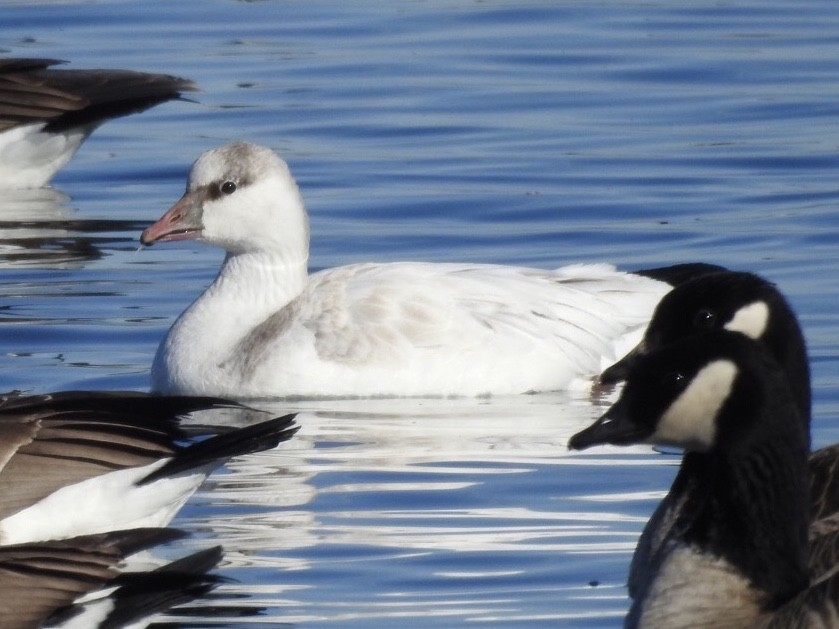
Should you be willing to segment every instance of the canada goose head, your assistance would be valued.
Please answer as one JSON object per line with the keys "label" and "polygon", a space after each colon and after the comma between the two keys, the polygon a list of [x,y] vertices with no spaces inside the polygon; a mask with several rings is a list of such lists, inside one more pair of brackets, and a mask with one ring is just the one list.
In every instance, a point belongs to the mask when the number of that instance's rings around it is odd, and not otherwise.
{"label": "canada goose head", "polygon": [[810,382],[805,340],[793,310],[785,298],[773,284],[754,274],[742,272],[723,271],[698,276],[679,285],[662,298],[655,311],[641,343],[632,351],[601,374],[601,382],[614,383],[625,379],[633,363],[640,357],[678,339],[714,330],[726,330],[740,333],[765,345],[786,372],[803,419],[809,422],[810,402]]}
{"label": "canada goose head", "polygon": [[[767,399],[767,387],[779,389],[791,399],[783,374],[767,350],[742,334],[719,330],[709,330],[678,339],[655,350],[636,355],[628,370],[626,384],[617,402],[594,424],[571,438],[569,445],[572,449],[582,449],[601,443],[621,445],[639,443],[674,446],[697,452],[708,452],[724,441],[730,446],[738,441],[735,435],[743,435],[757,430],[772,431],[775,425],[799,414],[796,408],[782,408],[768,418],[760,414],[762,400]],[[765,422],[767,426],[757,427],[759,421]]]}

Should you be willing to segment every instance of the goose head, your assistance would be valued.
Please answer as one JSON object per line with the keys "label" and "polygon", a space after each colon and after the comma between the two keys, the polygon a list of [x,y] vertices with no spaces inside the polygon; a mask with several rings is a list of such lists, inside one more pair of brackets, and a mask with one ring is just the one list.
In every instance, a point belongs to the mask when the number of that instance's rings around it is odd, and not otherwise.
{"label": "goose head", "polygon": [[150,245],[157,242],[193,239],[223,248],[230,254],[255,253],[281,254],[296,259],[307,258],[309,240],[308,219],[299,190],[286,163],[271,149],[244,142],[235,142],[206,152],[195,161],[189,175],[186,193],[158,221],[144,230],[140,238],[143,245]]}
{"label": "goose head", "polygon": [[[741,334],[722,330],[711,331],[682,338],[654,351],[638,355],[629,368],[625,386],[617,402],[591,426],[573,436],[569,442],[570,449],[583,449],[600,444],[626,445],[640,443],[679,447],[689,451],[705,453],[714,450],[723,438],[728,444],[744,440],[738,437],[760,423],[764,430],[771,431],[776,416],[782,424],[798,412],[792,405],[783,373],[765,347]],[[758,411],[770,388],[778,390],[772,394],[784,400],[789,399],[789,407],[778,408],[772,418],[760,417]]]}
{"label": "goose head", "polygon": [[605,370],[600,377],[601,382],[609,384],[625,380],[634,363],[642,356],[678,339],[714,330],[726,330],[740,333],[765,345],[787,373],[802,414],[809,418],[810,397],[809,370],[804,337],[793,311],[784,297],[773,284],[754,274],[742,272],[723,271],[699,276],[676,287],[660,300],[641,343],[619,361]]}

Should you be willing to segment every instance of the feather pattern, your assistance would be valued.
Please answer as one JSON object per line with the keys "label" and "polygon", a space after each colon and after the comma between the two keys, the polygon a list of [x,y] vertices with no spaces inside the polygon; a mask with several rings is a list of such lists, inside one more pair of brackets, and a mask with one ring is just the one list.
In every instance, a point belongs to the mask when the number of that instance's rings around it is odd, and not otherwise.
{"label": "feather pattern", "polygon": [[[158,397],[140,393],[59,392],[44,396],[16,397],[0,400],[0,543],[6,544],[58,538],[139,526],[164,526],[213,469],[233,456],[271,448],[291,437],[296,430],[291,415],[263,420],[246,428],[218,429],[197,426],[188,431],[180,427],[181,414],[220,408],[252,415],[257,411],[215,398]],[[202,441],[189,443],[190,433],[210,436]]]}

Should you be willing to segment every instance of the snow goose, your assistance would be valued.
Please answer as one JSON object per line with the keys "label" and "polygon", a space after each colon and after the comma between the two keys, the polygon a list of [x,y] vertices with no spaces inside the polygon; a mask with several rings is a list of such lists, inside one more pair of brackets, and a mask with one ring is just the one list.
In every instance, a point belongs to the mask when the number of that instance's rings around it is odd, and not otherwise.
{"label": "snow goose", "polygon": [[163,102],[181,97],[182,92],[197,89],[192,82],[167,75],[120,70],[99,69],[83,70],[55,69],[50,67],[63,62],[52,59],[22,59],[0,59],[0,188],[30,188],[44,186],[60,168],[65,165],[88,136],[100,125],[110,119],[142,111]]}
{"label": "snow goose", "polygon": [[[722,271],[693,278],[676,287],[661,300],[640,345],[601,375],[602,381],[611,382],[622,380],[641,355],[651,352],[674,341],[712,329],[725,329],[741,333],[765,345],[784,371],[799,412],[795,417],[800,419],[809,431],[811,409],[810,376],[805,340],[793,309],[777,287],[758,275],[744,272]],[[688,454],[669,492],[645,527],[633,558],[628,582],[630,595],[634,596],[648,578],[649,569],[667,538],[676,512],[683,503],[683,497],[692,490],[689,483],[692,455]],[[814,539],[839,532],[839,478],[834,471],[839,468],[839,446],[831,445],[812,453],[809,465],[810,475],[811,517],[810,536]]]}
{"label": "snow goose", "polygon": [[[190,433],[178,423],[181,415],[220,407],[238,409],[224,400],[156,397],[134,392],[114,393],[65,392],[39,396],[5,398],[0,405],[0,545],[62,538],[128,528],[165,525],[213,469],[231,457],[270,448],[290,438],[296,430],[291,415],[270,419],[242,428],[194,428],[209,438],[183,443]],[[249,415],[255,410],[238,407]]]}
{"label": "snow goose", "polygon": [[594,424],[572,437],[568,445],[576,450],[603,443],[618,444],[648,443],[686,448],[692,459],[681,466],[690,490],[683,495],[683,506],[674,513],[674,523],[650,570],[650,577],[634,600],[624,626],[646,628],[829,627],[838,614],[837,535],[819,549],[824,554],[819,572],[808,566],[809,498],[807,494],[809,434],[784,372],[764,345],[736,332],[711,330],[678,340],[640,356],[628,369],[626,384],[617,402]]}
{"label": "snow goose", "polygon": [[654,306],[670,285],[641,275],[620,272],[607,265],[577,265],[551,270],[494,265],[415,262],[349,265],[308,274],[309,234],[307,214],[297,186],[285,162],[268,148],[238,141],[203,153],[192,167],[185,195],[140,237],[143,244],[194,238],[225,249],[227,255],[214,282],[175,322],[158,349],[152,369],[152,389],[167,393],[223,395],[233,397],[474,396],[564,389],[581,378],[590,378],[641,335]]}

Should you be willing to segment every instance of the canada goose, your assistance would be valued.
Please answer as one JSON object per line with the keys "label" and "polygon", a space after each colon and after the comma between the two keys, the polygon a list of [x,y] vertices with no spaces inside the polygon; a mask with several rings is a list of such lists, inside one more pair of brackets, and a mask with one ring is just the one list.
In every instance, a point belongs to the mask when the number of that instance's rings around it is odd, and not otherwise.
{"label": "canada goose", "polygon": [[765,344],[786,370],[795,396],[805,419],[809,422],[810,406],[810,377],[805,341],[793,309],[775,285],[753,273],[722,270],[715,272],[702,272],[675,286],[657,305],[641,343],[619,361],[602,372],[600,380],[607,384],[623,380],[627,369],[638,354],[651,351],[673,340],[710,329],[724,329],[740,332]]}
{"label": "canada goose", "polygon": [[620,272],[607,265],[573,265],[552,271],[499,265],[423,263],[355,264],[308,274],[309,235],[308,218],[300,192],[285,162],[269,148],[238,142],[205,152],[193,165],[185,196],[140,236],[143,244],[194,238],[228,251],[217,279],[176,321],[159,347],[152,371],[152,389],[163,393],[204,394],[247,397],[472,396],[564,389],[578,378],[589,379],[640,335],[656,302],[671,286],[642,275]]}
{"label": "canada goose", "polygon": [[[830,627],[839,614],[836,566],[816,575],[808,566],[809,499],[807,495],[809,434],[784,372],[765,346],[739,333],[713,330],[677,340],[638,357],[629,368],[626,384],[617,402],[593,425],[570,438],[569,447],[580,450],[600,443],[673,445],[687,449],[681,472],[690,487],[651,569],[650,576],[634,600],[626,621],[626,627]],[[835,546],[828,554],[836,556]]]}
{"label": "canada goose", "polygon": [[[622,379],[640,355],[651,352],[673,341],[713,329],[725,329],[741,333],[764,344],[784,371],[799,412],[797,416],[809,430],[810,418],[810,375],[805,340],[794,311],[781,293],[774,285],[757,275],[744,272],[723,271],[698,275],[678,285],[659,302],[642,341],[636,349],[602,374],[601,380],[612,382]],[[810,457],[811,537],[839,530],[839,477],[835,472],[839,465],[839,446],[833,445],[817,451]],[[656,554],[667,537],[674,510],[680,508],[683,493],[690,491],[685,473],[680,469],[668,495],[661,502],[642,533],[631,566],[628,581],[630,595],[634,596],[644,580]]]}
{"label": "canada goose", "polygon": [[0,188],[33,188],[45,185],[60,168],[66,164],[84,141],[99,125],[113,118],[139,112],[166,101],[179,98],[183,92],[197,89],[192,82],[171,76],[123,70],[95,69],[55,69],[51,67],[64,62],[54,59],[9,58],[0,60]]}
{"label": "canada goose", "polygon": [[206,477],[208,473],[231,457],[270,448],[290,438],[296,431],[291,414],[237,429],[197,427],[193,430],[212,437],[181,445],[190,432],[179,425],[179,415],[222,407],[251,414],[257,412],[224,400],[208,398],[157,397],[139,393],[62,392],[41,396],[9,397],[0,401],[0,543],[9,544],[62,538],[141,526],[164,526]]}

